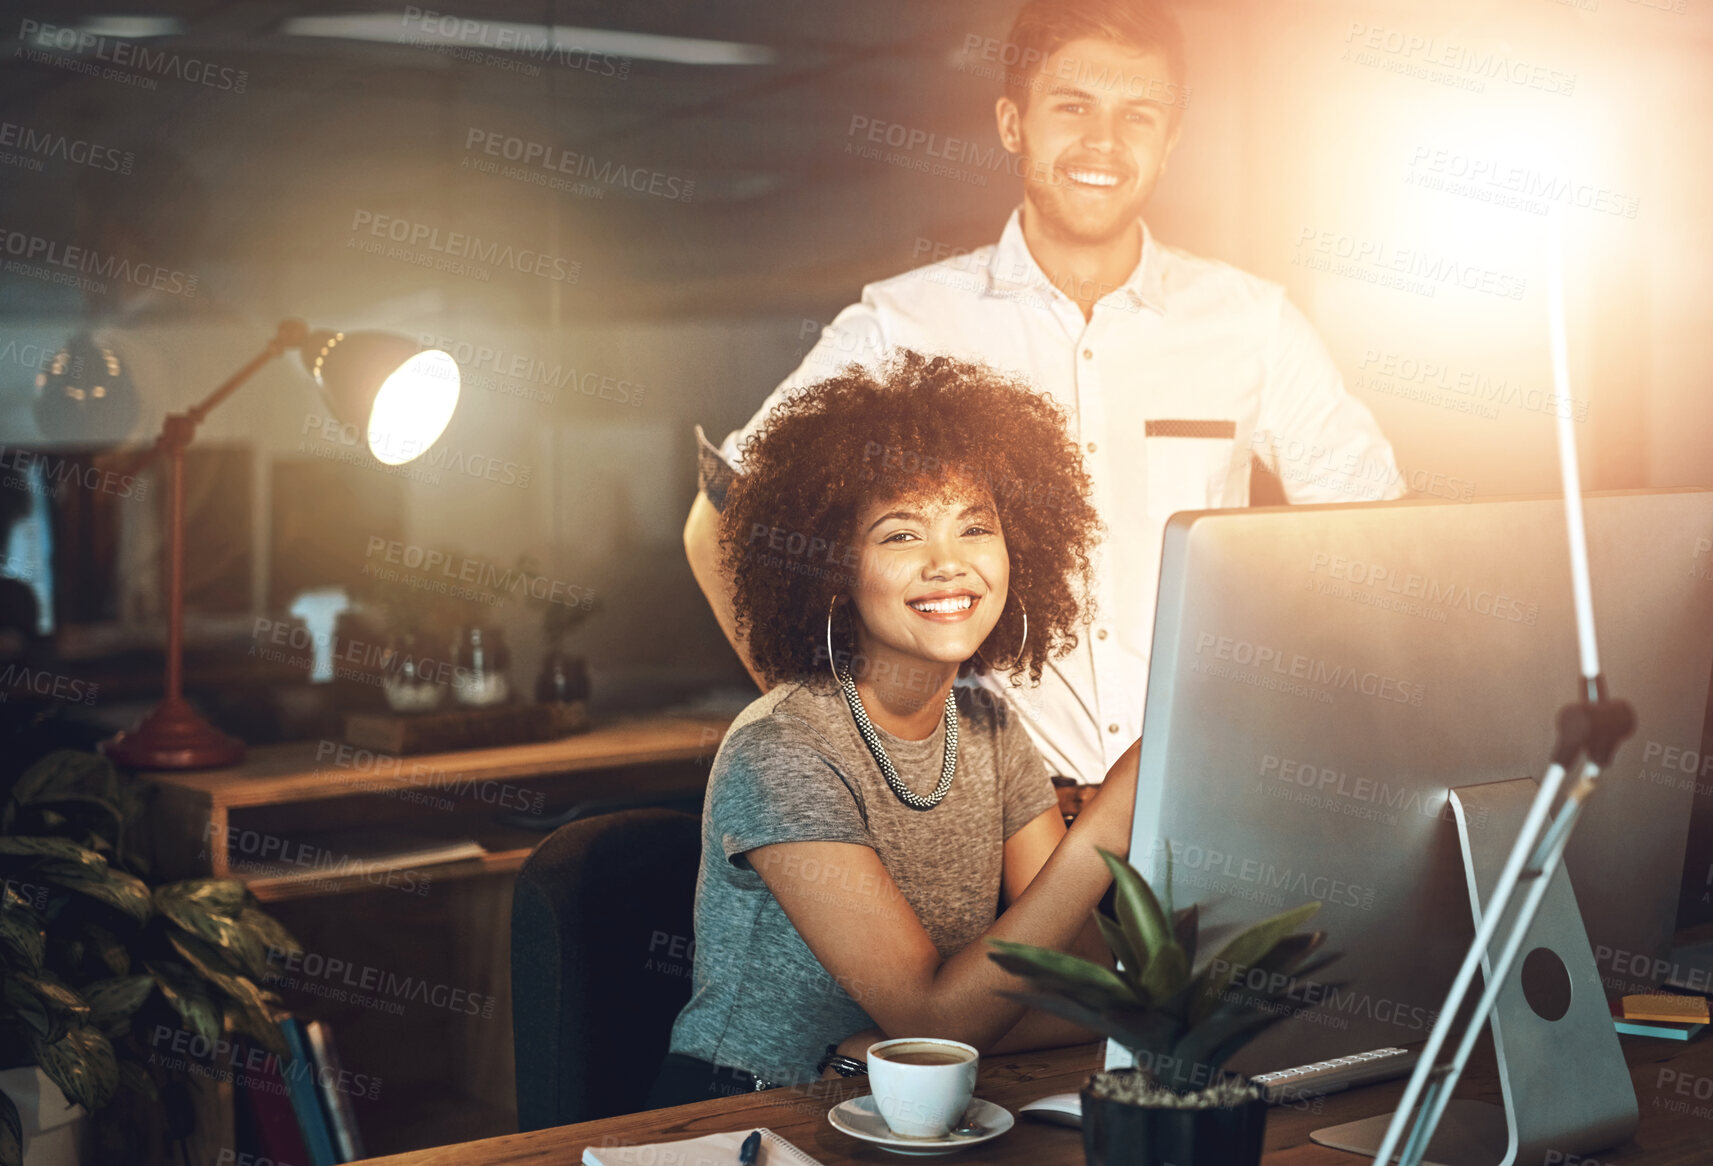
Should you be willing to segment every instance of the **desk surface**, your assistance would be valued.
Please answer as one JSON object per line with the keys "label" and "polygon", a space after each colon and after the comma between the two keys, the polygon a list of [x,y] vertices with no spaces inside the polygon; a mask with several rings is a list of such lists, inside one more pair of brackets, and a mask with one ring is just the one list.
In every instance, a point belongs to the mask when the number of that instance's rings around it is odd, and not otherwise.
{"label": "desk surface", "polygon": [[[375,1166],[531,1166],[578,1163],[585,1145],[665,1142],[712,1132],[767,1126],[828,1166],[911,1161],[837,1132],[825,1119],[826,1110],[843,1098],[866,1092],[866,1085],[838,1081],[817,1084],[812,1091],[777,1090],[718,1099],[527,1133],[367,1160]],[[1646,1163],[1652,1166],[1704,1166],[1713,1160],[1713,1037],[1706,1034],[1689,1043],[1621,1037],[1640,1107],[1641,1125],[1630,1144],[1595,1155],[1599,1164]],[[1365,1159],[1312,1144],[1309,1131],[1390,1110],[1403,1090],[1402,1080],[1269,1111],[1265,1161],[1270,1166],[1351,1166]],[[1049,1094],[1076,1090],[1102,1057],[1100,1044],[983,1059],[977,1094],[1016,1112],[1021,1104]],[[945,1158],[948,1163],[1080,1166],[1084,1161],[1080,1130],[1020,1119],[1011,1131],[993,1141]],[[1497,1081],[1490,1062],[1471,1066],[1457,1095],[1497,1102]]]}

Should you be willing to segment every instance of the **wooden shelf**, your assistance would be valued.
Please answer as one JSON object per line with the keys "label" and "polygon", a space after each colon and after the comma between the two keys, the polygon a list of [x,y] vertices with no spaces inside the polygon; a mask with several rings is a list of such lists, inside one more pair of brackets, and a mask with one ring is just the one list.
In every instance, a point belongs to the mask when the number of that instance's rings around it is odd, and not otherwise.
{"label": "wooden shelf", "polygon": [[217,808],[276,805],[374,793],[389,786],[401,789],[502,779],[514,780],[591,770],[711,757],[731,720],[723,717],[641,718],[611,723],[556,740],[503,747],[401,757],[380,756],[368,751],[337,752],[351,747],[329,742],[310,742],[258,748],[241,764],[231,768],[143,774],[153,784],[173,791],[182,799]]}
{"label": "wooden shelf", "polygon": [[[667,797],[688,782],[683,768],[699,764],[704,771],[731,720],[716,716],[669,716],[620,720],[553,741],[395,758],[327,741],[258,748],[239,766],[213,770],[144,773],[155,793],[150,832],[160,872],[171,877],[238,877],[254,884],[258,898],[269,901],[361,892],[376,884],[358,873],[296,883],[232,868],[228,849],[240,831],[258,831],[288,839],[304,831],[360,827],[384,803],[384,816],[406,819],[409,830],[442,836],[474,836],[491,852],[485,856],[422,868],[437,882],[517,871],[543,834],[495,826],[484,817],[487,810],[506,808],[488,799],[495,783],[538,783],[538,793],[591,802],[629,793]],[[415,804],[433,798],[459,803],[457,813],[440,813]]]}

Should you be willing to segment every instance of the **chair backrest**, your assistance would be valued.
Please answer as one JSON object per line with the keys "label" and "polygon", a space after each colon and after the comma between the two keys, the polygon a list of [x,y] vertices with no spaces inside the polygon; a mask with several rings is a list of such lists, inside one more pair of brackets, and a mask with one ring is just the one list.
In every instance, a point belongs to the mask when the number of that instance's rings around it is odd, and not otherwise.
{"label": "chair backrest", "polygon": [[700,857],[700,818],[682,811],[653,808],[627,810],[574,821],[558,829],[537,847],[518,874],[512,909],[511,967],[519,1129],[527,1131],[641,1110],[668,1046],[671,1025],[691,994],[693,904]]}

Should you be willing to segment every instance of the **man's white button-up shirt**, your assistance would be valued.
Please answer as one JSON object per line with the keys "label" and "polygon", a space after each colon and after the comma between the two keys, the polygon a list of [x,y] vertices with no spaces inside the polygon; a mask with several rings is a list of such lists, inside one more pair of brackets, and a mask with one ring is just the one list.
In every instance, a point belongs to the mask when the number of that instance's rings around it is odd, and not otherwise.
{"label": "man's white button-up shirt", "polygon": [[824,330],[819,341],[744,428],[727,436],[720,452],[741,471],[743,443],[772,408],[797,388],[826,378],[853,361],[873,367],[901,348],[985,363],[1047,393],[1065,410],[1093,485],[1093,502],[1106,528],[1095,562],[1095,618],[1073,652],[1050,663],[1039,686],[1014,687],[1002,677],[982,678],[1017,710],[1053,772],[1096,783],[1141,731],[1164,525],[1176,511],[1247,505],[1252,453],[1280,477],[1291,502],[1343,502],[1397,497],[1405,491],[1391,449],[1368,409],[1345,390],[1340,374],[1312,327],[1277,286],[1231,267],[1158,244],[1144,226],[1140,261],[1128,281],[1100,298],[1086,322],[1077,304],[1049,281],[1030,254],[1015,210],[997,244],[872,284]]}

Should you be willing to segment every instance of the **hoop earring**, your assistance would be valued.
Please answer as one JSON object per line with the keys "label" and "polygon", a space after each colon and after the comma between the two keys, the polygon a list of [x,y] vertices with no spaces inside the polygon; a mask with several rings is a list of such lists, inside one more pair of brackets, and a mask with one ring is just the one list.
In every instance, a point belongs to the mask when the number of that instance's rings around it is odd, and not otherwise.
{"label": "hoop earring", "polygon": [[1023,602],[1019,597],[1018,602],[1023,621],[1022,637],[1018,648],[1011,661],[1002,668],[989,662],[988,666],[995,671],[1014,671],[1021,662],[1023,658],[1024,649],[1027,643],[1028,629],[1027,611]]}
{"label": "hoop earring", "polygon": [[837,670],[833,653],[831,623],[838,597],[836,595],[830,600],[826,623],[826,647],[830,670],[837,685],[842,685],[843,681]]}

